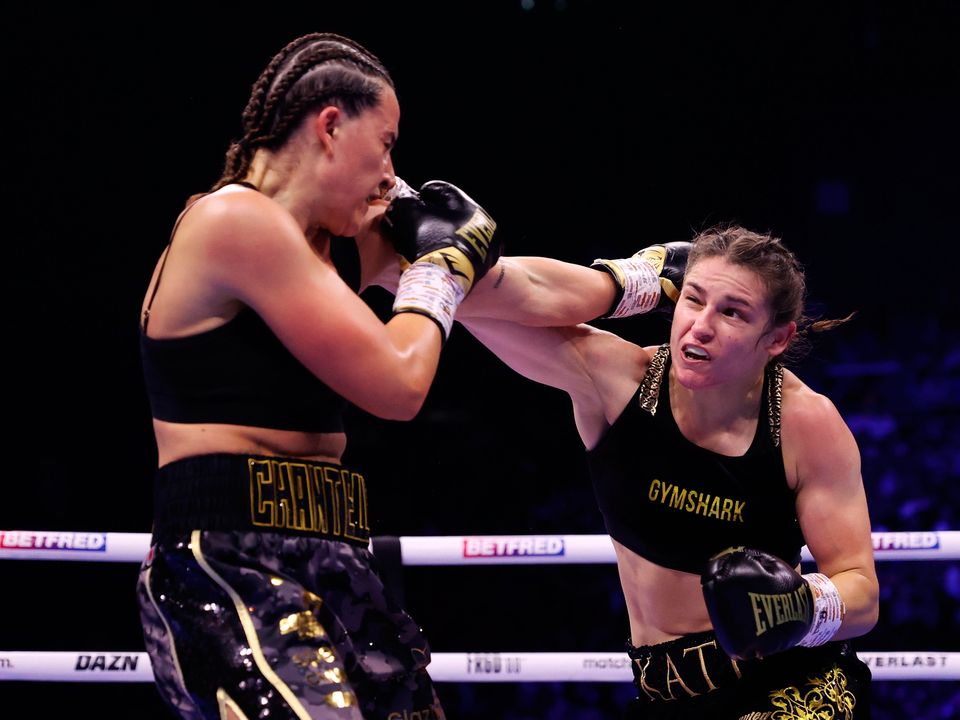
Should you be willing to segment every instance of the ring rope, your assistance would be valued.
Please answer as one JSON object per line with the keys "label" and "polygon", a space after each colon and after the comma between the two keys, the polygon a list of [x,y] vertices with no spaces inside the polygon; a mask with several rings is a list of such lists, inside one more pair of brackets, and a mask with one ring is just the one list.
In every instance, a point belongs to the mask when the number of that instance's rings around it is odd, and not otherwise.
{"label": "ring rope", "polygon": [[[508,652],[485,652],[481,653],[431,653],[430,678],[436,682],[632,682],[631,660],[621,653],[575,652],[518,653]],[[146,652],[63,651],[39,652],[0,651],[0,681],[93,682],[153,682],[154,678]],[[869,666],[876,681],[935,681],[960,680],[960,652],[918,651],[860,652],[858,657]]]}
{"label": "ring rope", "polygon": [[[615,563],[614,552],[608,535],[501,535],[493,536],[415,536],[374,539],[372,545],[385,541],[399,541],[403,565],[441,565],[579,563]],[[629,659],[618,653],[487,653],[432,653],[431,676],[437,682],[623,682],[633,678]],[[0,681],[153,682],[153,676],[146,653],[58,651],[54,652],[0,651]],[[0,559],[140,562],[149,550],[149,533],[4,530],[0,532]],[[960,680],[960,652],[919,651],[859,652],[877,680]],[[947,560],[960,558],[960,531],[926,531],[872,533],[876,560]],[[808,550],[803,548],[803,561],[811,560]]]}
{"label": "ring rope", "polygon": [[[375,553],[378,541],[400,541],[402,565],[413,566],[512,564],[591,564],[616,563],[615,555],[609,535],[492,535],[488,536],[405,536],[397,538],[375,538],[371,542]],[[0,530],[0,559],[129,562],[140,562],[149,551],[150,533],[84,532],[70,531]],[[960,560],[960,531],[873,532],[872,536],[875,559],[879,561]],[[805,563],[813,560],[805,546],[801,555]]]}

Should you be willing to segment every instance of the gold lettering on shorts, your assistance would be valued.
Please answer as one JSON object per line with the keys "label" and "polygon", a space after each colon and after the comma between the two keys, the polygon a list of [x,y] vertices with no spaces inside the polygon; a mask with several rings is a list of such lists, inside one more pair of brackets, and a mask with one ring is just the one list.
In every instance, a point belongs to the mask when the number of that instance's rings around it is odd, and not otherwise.
{"label": "gold lettering on shorts", "polygon": [[336,468],[330,467],[324,467],[323,472],[332,506],[331,513],[331,525],[329,530],[330,534],[337,536],[342,535],[341,502],[341,491],[342,479],[340,471]]}
{"label": "gold lettering on shorts", "polygon": [[704,678],[707,684],[708,691],[716,690],[716,687],[709,676],[706,665],[703,652],[703,648],[708,647],[717,648],[717,644],[715,640],[710,641],[693,647],[683,649],[683,656],[692,651],[696,651],[698,655],[701,669]]}
{"label": "gold lettering on shorts", "polygon": [[290,463],[288,470],[288,494],[289,500],[288,527],[299,530],[308,530],[314,528],[313,507],[313,502],[309,495],[310,489],[308,467],[304,464],[296,464]]}
{"label": "gold lettering on shorts", "polygon": [[700,694],[690,689],[683,680],[670,655],[666,653],[665,657],[666,661],[666,687],[671,699],[676,699],[672,692],[671,683],[678,683],[690,697],[694,697]]}
{"label": "gold lettering on shorts", "polygon": [[369,528],[366,510],[366,495],[365,480],[361,474],[344,470],[342,473],[344,498],[344,536],[352,538],[362,540],[369,536]]}
{"label": "gold lettering on shorts", "polygon": [[256,527],[297,530],[362,541],[368,539],[370,530],[365,481],[361,474],[331,466],[313,466],[309,464],[268,459],[262,460],[249,459],[251,523]]}
{"label": "gold lettering on shorts", "polygon": [[330,514],[329,505],[329,498],[326,485],[321,468],[313,466],[309,481],[315,510],[314,516],[315,520],[314,526],[321,533],[329,533],[329,518]]}
{"label": "gold lettering on shorts", "polygon": [[[646,662],[642,665],[639,658],[634,660],[640,672],[640,687],[648,696],[652,700],[664,700],[668,699],[658,690],[648,685],[646,681],[647,675],[647,669],[652,661],[652,657],[645,657]],[[652,694],[656,692],[656,697]]]}
{"label": "gold lettering on shorts", "polygon": [[732,498],[726,498],[681,487],[673,483],[665,482],[655,478],[651,480],[648,490],[648,498],[650,502],[666,506],[671,509],[717,519],[722,521],[744,523],[743,512],[746,502]]}
{"label": "gold lettering on shorts", "polygon": [[252,461],[249,467],[251,485],[250,489],[251,493],[250,503],[251,511],[251,521],[255,526],[272,524],[274,500],[270,499],[274,496],[273,489],[273,482],[269,470],[269,463],[259,463],[255,465]]}

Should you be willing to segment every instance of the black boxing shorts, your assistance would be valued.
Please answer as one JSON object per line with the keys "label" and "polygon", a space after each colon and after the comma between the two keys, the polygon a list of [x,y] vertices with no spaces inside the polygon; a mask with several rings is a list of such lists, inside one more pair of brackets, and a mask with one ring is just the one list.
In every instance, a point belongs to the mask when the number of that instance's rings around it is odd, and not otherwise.
{"label": "black boxing shorts", "polygon": [[630,720],[685,720],[699,718],[715,720],[780,720],[827,717],[833,720],[870,720],[870,670],[856,656],[848,642],[833,642],[817,648],[796,648],[759,660],[735,661],[722,651],[712,630],[687,636],[662,644],[640,647],[628,644],[638,696],[629,706],[626,717]]}
{"label": "black boxing shorts", "polygon": [[[431,720],[445,718],[426,670],[431,655],[417,624],[389,597],[375,570],[375,559],[367,548],[366,492],[362,477],[338,466],[294,460],[216,454],[175,462],[158,471],[156,518],[150,553],[141,567],[137,589],[145,641],[159,692],[181,718],[220,720],[230,708],[237,718]],[[207,514],[219,503],[223,515]]]}

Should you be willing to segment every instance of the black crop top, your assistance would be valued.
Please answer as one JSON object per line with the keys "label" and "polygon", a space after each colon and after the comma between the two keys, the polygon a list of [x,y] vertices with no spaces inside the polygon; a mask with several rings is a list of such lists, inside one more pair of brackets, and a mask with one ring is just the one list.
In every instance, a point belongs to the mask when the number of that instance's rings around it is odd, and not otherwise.
{"label": "black crop top", "polygon": [[[182,423],[222,423],[307,432],[339,432],[343,430],[342,415],[347,402],[319,380],[289,352],[255,311],[244,307],[236,316],[222,326],[197,334],[178,338],[156,339],[147,337],[145,328],[141,326],[140,345],[142,366],[153,418]],[[351,240],[334,238],[331,245],[331,253],[339,273],[355,291],[359,288],[359,262],[355,243]]]}
{"label": "black crop top", "polygon": [[796,566],[804,543],[796,515],[794,494],[787,484],[779,438],[782,367],[777,366],[766,372],[761,401],[762,412],[753,441],[744,456],[727,457],[695,445],[683,436],[674,420],[669,397],[669,347],[664,346],[656,353],[638,391],[595,448],[587,453],[595,493],[610,537],[659,566],[699,574],[711,556],[729,547],[741,545],[764,550]]}

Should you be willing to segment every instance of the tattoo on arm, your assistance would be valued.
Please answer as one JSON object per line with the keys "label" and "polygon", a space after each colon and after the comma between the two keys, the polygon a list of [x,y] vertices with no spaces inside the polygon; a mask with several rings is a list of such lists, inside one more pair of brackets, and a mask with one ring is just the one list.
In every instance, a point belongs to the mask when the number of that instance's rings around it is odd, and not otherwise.
{"label": "tattoo on arm", "polygon": [[504,278],[505,274],[505,268],[501,267],[498,277],[493,286],[494,290],[495,289],[499,288]]}

